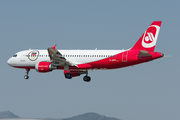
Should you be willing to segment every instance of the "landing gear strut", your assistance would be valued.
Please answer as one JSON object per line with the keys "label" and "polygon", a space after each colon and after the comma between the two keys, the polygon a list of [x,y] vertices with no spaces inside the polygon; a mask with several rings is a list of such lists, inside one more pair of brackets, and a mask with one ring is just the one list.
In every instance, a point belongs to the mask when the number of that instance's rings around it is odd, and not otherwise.
{"label": "landing gear strut", "polygon": [[83,80],[86,82],[90,82],[91,81],[91,77],[88,76],[88,71],[86,71],[86,76],[83,77]]}
{"label": "landing gear strut", "polygon": [[70,73],[69,72],[69,65],[67,64],[64,65],[64,70],[68,71],[67,72],[65,75],[65,78],[70,79],[72,78],[72,74]]}
{"label": "landing gear strut", "polygon": [[28,74],[29,74],[30,69],[26,69],[26,76],[25,74],[24,79],[28,79],[29,78]]}

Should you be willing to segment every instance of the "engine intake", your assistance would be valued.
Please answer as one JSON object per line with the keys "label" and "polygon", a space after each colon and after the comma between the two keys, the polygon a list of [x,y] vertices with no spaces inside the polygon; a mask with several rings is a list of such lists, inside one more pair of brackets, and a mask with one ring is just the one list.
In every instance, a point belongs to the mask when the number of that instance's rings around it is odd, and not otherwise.
{"label": "engine intake", "polygon": [[46,73],[44,72],[49,72],[55,69],[58,69],[58,67],[54,65],[52,64],[54,63],[48,62],[40,62],[36,64],[35,67],[36,71],[39,72]]}

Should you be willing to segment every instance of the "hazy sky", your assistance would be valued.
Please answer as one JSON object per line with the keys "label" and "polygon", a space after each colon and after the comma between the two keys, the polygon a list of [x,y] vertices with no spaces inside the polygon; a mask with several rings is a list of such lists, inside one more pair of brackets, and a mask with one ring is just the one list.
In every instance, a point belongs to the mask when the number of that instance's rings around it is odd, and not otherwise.
{"label": "hazy sky", "polygon": [[[180,42],[179,38],[180,28],[180,0],[153,0],[149,1],[141,0],[134,1],[120,0],[66,0],[7,0],[0,0],[0,47],[1,51],[0,74],[0,111],[4,111],[8,110],[23,118],[65,118],[88,112],[95,112],[100,114],[125,120],[180,120],[180,79],[179,75],[180,63],[180,55],[179,48]],[[127,49],[133,46],[139,38],[148,27],[154,20],[161,20],[162,24],[155,51],[164,53],[166,55],[170,55],[173,57],[168,57],[131,67],[113,70],[103,71],[90,71],[89,74],[92,78],[91,82],[87,83],[82,80],[84,75],[68,80],[64,78],[63,71],[56,70],[49,73],[38,73],[34,70],[30,70],[30,80],[24,80],[25,70],[13,68],[7,65],[7,60],[14,54],[19,51],[29,49],[46,49],[56,44],[58,49]]]}

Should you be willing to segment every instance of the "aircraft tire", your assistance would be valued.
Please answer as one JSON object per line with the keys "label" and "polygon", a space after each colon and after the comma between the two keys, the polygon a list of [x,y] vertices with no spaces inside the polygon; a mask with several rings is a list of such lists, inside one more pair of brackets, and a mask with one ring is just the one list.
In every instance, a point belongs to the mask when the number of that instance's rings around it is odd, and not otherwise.
{"label": "aircraft tire", "polygon": [[29,77],[30,76],[26,75],[25,74],[24,79],[29,79]]}
{"label": "aircraft tire", "polygon": [[72,78],[72,74],[70,73],[66,73],[65,76],[65,78],[70,79]]}
{"label": "aircraft tire", "polygon": [[91,81],[91,77],[87,76],[84,76],[83,79],[85,82],[90,82]]}

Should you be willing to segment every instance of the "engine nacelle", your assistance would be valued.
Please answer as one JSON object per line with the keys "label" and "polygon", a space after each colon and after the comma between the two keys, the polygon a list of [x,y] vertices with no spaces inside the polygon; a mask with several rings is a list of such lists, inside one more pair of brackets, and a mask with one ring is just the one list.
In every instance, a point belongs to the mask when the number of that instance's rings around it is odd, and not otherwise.
{"label": "engine nacelle", "polygon": [[49,72],[55,69],[58,69],[58,67],[54,65],[50,62],[40,62],[36,64],[35,67],[36,71],[39,72],[46,73],[44,72]]}

